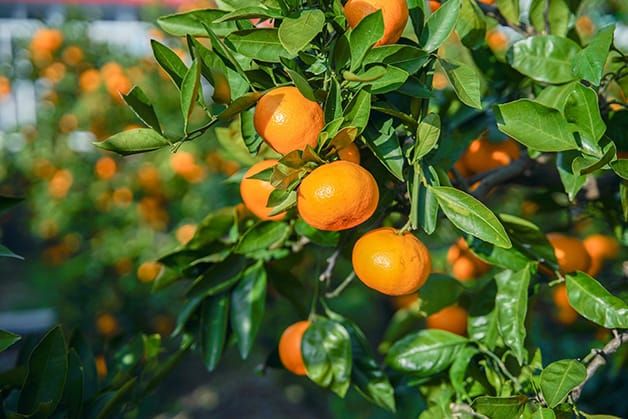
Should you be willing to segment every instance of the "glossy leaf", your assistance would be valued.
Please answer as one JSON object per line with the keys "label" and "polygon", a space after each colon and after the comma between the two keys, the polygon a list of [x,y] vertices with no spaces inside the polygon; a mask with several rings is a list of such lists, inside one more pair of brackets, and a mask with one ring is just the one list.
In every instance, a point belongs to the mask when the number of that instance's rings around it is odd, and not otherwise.
{"label": "glossy leaf", "polygon": [[[570,14],[569,5],[566,0],[533,0],[530,6],[529,17],[532,24],[539,32],[551,33],[552,35],[565,36],[567,32]],[[549,25],[546,30],[546,25]]]}
{"label": "glossy leaf", "polygon": [[162,134],[161,128],[156,114],[152,104],[146,95],[140,87],[136,86],[127,94],[122,95],[125,101],[141,121],[149,127],[153,129],[160,134]]}
{"label": "glossy leaf", "polygon": [[187,68],[181,59],[176,53],[166,46],[155,40],[151,40],[151,45],[155,58],[160,65],[169,75],[177,87],[180,87],[187,70]]}
{"label": "glossy leaf", "polygon": [[437,146],[438,140],[440,136],[441,128],[441,123],[438,114],[430,113],[420,121],[417,132],[417,138],[418,144],[415,145],[413,160],[414,163],[426,155]]}
{"label": "glossy leaf", "polygon": [[232,31],[237,29],[235,22],[214,23],[227,15],[227,12],[215,9],[201,9],[191,11],[163,16],[157,19],[157,23],[163,30],[173,36],[184,37],[187,35],[202,37],[207,37],[207,33],[204,28],[203,24],[211,25],[212,29],[221,36],[224,36]]}
{"label": "glossy leaf", "polygon": [[460,0],[450,0],[443,3],[440,8],[430,15],[426,22],[421,35],[421,44],[426,52],[431,52],[437,50],[450,35],[455,28],[459,13],[461,4]]}
{"label": "glossy leaf", "polygon": [[491,210],[482,203],[470,195],[455,188],[444,186],[436,186],[430,188],[435,195],[439,203],[440,207],[450,221],[461,230],[478,238],[501,247],[508,248],[512,246],[511,242],[503,226]]}
{"label": "glossy leaf", "polygon": [[0,329],[0,352],[4,351],[5,350],[16,343],[21,339],[21,337],[17,335],[7,331],[3,330]]}
{"label": "glossy leaf", "polygon": [[569,303],[579,314],[595,323],[607,328],[619,328],[624,329],[628,328],[628,305],[619,298],[613,295],[607,290],[596,280],[590,276],[582,272],[566,276],[566,281]]}
{"label": "glossy leaf", "polygon": [[236,252],[242,254],[247,254],[262,250],[269,249],[279,245],[282,241],[286,239],[289,233],[290,227],[284,223],[270,221],[261,223],[245,233],[242,237],[240,242],[236,248]]}
{"label": "glossy leaf", "polygon": [[347,121],[342,125],[354,127],[358,129],[358,134],[361,133],[368,124],[371,111],[371,94],[366,90],[362,89],[353,98],[344,111],[344,121]]}
{"label": "glossy leaf", "polygon": [[236,337],[238,348],[242,358],[247,358],[250,352],[256,336],[261,324],[265,308],[266,288],[267,283],[266,272],[261,263],[257,263],[245,271],[241,280],[231,293],[231,325]]}
{"label": "glossy leaf", "polygon": [[350,33],[349,38],[351,62],[350,70],[354,71],[360,68],[365,57],[370,48],[384,35],[384,27],[383,16],[381,10],[377,10],[363,18],[360,22]]}
{"label": "glossy leaf", "polygon": [[503,397],[482,396],[475,399],[472,404],[473,409],[479,413],[491,418],[518,418],[523,413],[527,399],[527,397],[520,395],[521,396]]}
{"label": "glossy leaf", "polygon": [[222,121],[226,121],[231,119],[243,112],[256,105],[257,101],[261,98],[263,94],[258,92],[252,92],[238,98],[231,103],[228,108],[218,115],[218,119]]}
{"label": "glossy leaf", "polygon": [[261,18],[259,19],[279,19],[283,17],[281,11],[273,8],[254,6],[250,6],[248,7],[241,7],[228,13],[213,21],[214,24],[236,20]]}
{"label": "glossy leaf", "polygon": [[459,281],[447,275],[438,273],[432,273],[425,284],[420,291],[421,309],[426,315],[430,315],[439,311],[444,308],[454,304],[462,293],[464,288]]}
{"label": "glossy leaf", "polygon": [[497,123],[499,130],[532,149],[539,151],[561,151],[577,149],[578,146],[566,120],[558,110],[545,106],[528,99],[520,99],[509,103],[498,105]]}
{"label": "glossy leaf", "polygon": [[392,174],[400,180],[403,180],[403,169],[404,159],[393,123],[393,119],[388,119],[378,130],[378,131],[369,126],[364,133],[364,137],[368,146],[380,161],[388,170]]}
{"label": "glossy leaf", "polygon": [[229,316],[229,293],[225,293],[206,299],[202,304],[200,312],[201,317],[200,332],[200,348],[202,355],[203,361],[208,371],[213,371],[217,365],[222,354],[227,332],[227,324]]}
{"label": "glossy leaf", "polygon": [[62,397],[68,368],[67,348],[61,327],[55,327],[45,335],[33,350],[28,359],[28,372],[18,402],[18,411],[26,414],[35,412],[43,408],[47,413],[52,413]]}
{"label": "glossy leaf", "polygon": [[329,389],[341,397],[344,397],[349,387],[352,367],[352,360],[351,341],[348,332],[339,322],[318,317],[307,329],[302,339],[301,350],[308,377],[318,384]]}
{"label": "glossy leaf", "polygon": [[604,134],[606,130],[606,126],[601,116],[598,103],[598,97],[596,91],[579,83],[576,84],[565,105],[564,114],[568,122],[574,124],[580,135],[583,143],[590,149],[594,149],[600,139]]}
{"label": "glossy leaf", "polygon": [[278,32],[279,39],[284,48],[290,53],[294,55],[307,47],[310,42],[321,32],[325,23],[325,14],[321,11],[316,9],[303,11],[298,18],[285,18],[280,25]]}
{"label": "glossy leaf", "polygon": [[236,51],[245,56],[261,61],[275,63],[280,62],[280,57],[291,58],[295,55],[288,52],[281,43],[279,39],[279,31],[276,29],[257,29],[253,30],[247,30],[231,33],[225,40],[232,45]]}
{"label": "glossy leaf", "polygon": [[531,275],[531,271],[529,266],[517,272],[509,271],[504,271],[495,276],[497,287],[496,304],[498,320],[498,327],[505,344],[510,348],[517,359],[522,366],[527,358],[527,352],[525,348],[525,342],[526,332],[525,321],[527,313],[528,297],[528,291]]}
{"label": "glossy leaf", "polygon": [[585,366],[581,362],[574,360],[565,360],[555,361],[543,369],[540,378],[540,386],[545,400],[550,408],[554,408],[564,401],[571,391],[585,380],[587,373]]}
{"label": "glossy leaf", "polygon": [[506,19],[510,23],[518,23],[520,16],[519,0],[496,0],[495,2],[497,7],[501,13]]}
{"label": "glossy leaf", "polygon": [[470,339],[481,342],[491,350],[495,348],[499,334],[497,308],[495,303],[495,299],[497,292],[496,282],[492,280],[477,291],[472,297],[469,309],[468,324],[468,334]]}
{"label": "glossy leaf", "polygon": [[318,101],[311,86],[305,77],[299,73],[293,70],[286,68],[285,70],[293,81],[295,85],[303,96],[312,101]]}
{"label": "glossy leaf", "polygon": [[478,109],[482,109],[480,94],[480,78],[479,74],[474,68],[469,65],[457,62],[452,62],[440,59],[439,62],[444,71],[446,76],[459,99],[468,106]]}
{"label": "glossy leaf", "polygon": [[240,278],[245,265],[245,258],[237,255],[232,255],[223,261],[215,264],[202,275],[198,277],[187,292],[188,297],[205,296],[209,296],[218,294],[232,287]]}
{"label": "glossy leaf", "polygon": [[610,25],[598,31],[598,32],[586,47],[576,54],[573,60],[572,67],[573,72],[577,77],[588,81],[597,87],[600,83],[605,65],[609,53],[609,49],[613,41],[613,36],[615,29],[615,25]]}
{"label": "glossy leaf", "polygon": [[478,349],[472,346],[465,346],[453,362],[449,371],[449,378],[452,385],[458,394],[466,394],[465,384],[464,383],[467,369],[473,357],[480,352]]}
{"label": "glossy leaf", "polygon": [[189,118],[193,109],[194,102],[195,102],[199,95],[200,83],[200,65],[198,60],[194,60],[191,66],[186,73],[182,82],[180,94],[181,98],[181,110],[183,115],[184,127],[184,131],[188,133]]}
{"label": "glossy leaf", "polygon": [[582,176],[573,172],[573,160],[579,157],[580,153],[573,151],[569,151],[565,152],[557,153],[556,163],[559,176],[570,201],[574,200],[577,194],[584,185],[586,181],[586,176]]}
{"label": "glossy leaf", "polygon": [[478,5],[474,0],[461,0],[461,10],[456,25],[456,31],[464,45],[470,48],[474,48],[484,42],[486,30],[486,23],[484,14]]}
{"label": "glossy leaf", "polygon": [[115,152],[122,155],[128,155],[153,151],[167,146],[171,144],[168,140],[152,129],[142,128],[137,128],[120,132],[112,136],[101,142],[94,143],[95,146],[102,149]]}
{"label": "glossy leaf", "polygon": [[363,61],[364,66],[375,64],[384,64],[396,67],[406,71],[410,74],[414,74],[427,62],[428,54],[424,51],[416,47],[408,45],[385,45],[376,47],[369,50]]}
{"label": "glossy leaf", "polygon": [[552,35],[537,35],[522,40],[515,43],[509,52],[509,61],[513,68],[525,75],[537,81],[556,84],[569,82],[577,78],[572,72],[572,61],[580,49],[576,43],[566,38]]}
{"label": "glossy leaf", "polygon": [[390,349],[386,357],[386,363],[392,368],[397,371],[411,373],[417,376],[427,377],[443,371],[453,362],[467,342],[466,338],[454,334],[446,331],[434,329],[420,331],[416,333],[409,335],[395,343]]}

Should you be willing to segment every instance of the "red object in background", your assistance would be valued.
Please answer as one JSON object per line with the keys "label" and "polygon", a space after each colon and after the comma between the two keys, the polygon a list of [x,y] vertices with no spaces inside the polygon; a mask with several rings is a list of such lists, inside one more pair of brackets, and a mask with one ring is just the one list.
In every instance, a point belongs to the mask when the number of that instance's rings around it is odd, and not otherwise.
{"label": "red object in background", "polygon": [[185,2],[185,0],[22,0],[18,1],[14,0],[0,0],[0,4],[54,4],[77,5],[111,5],[134,6],[141,6],[155,4],[160,4],[171,7],[175,7]]}

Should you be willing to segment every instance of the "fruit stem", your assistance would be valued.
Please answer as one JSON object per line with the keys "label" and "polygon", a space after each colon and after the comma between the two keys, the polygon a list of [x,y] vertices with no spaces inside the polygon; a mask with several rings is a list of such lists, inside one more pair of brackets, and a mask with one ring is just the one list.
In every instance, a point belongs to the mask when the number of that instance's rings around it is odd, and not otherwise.
{"label": "fruit stem", "polygon": [[326,293],[325,296],[327,298],[334,298],[339,296],[344,290],[347,286],[349,286],[355,277],[355,272],[352,271],[335,290]]}

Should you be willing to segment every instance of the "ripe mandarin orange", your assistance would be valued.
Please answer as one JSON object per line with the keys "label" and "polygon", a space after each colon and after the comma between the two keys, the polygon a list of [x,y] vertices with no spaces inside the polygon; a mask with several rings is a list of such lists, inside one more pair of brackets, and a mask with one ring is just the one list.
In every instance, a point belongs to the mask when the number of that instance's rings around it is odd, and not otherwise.
{"label": "ripe mandarin orange", "polygon": [[502,31],[498,30],[492,30],[487,33],[486,38],[487,45],[494,51],[500,52],[506,50],[508,47],[508,37]]}
{"label": "ripe mandarin orange", "polygon": [[103,180],[108,180],[115,176],[117,169],[117,165],[115,160],[110,157],[101,157],[96,163],[95,168],[95,172],[98,177]]}
{"label": "ripe mandarin orange", "polygon": [[137,271],[137,275],[138,279],[142,282],[150,282],[156,279],[159,275],[162,269],[162,265],[158,262],[153,261],[149,261],[141,264]]}
{"label": "ripe mandarin orange", "polygon": [[465,335],[467,328],[467,311],[461,307],[455,306],[450,306],[444,308],[437,312],[427,317],[426,322],[427,329],[439,329],[448,331],[460,335]]}
{"label": "ripe mandarin orange", "polygon": [[371,173],[359,165],[346,161],[340,160],[318,167],[305,177],[298,189],[297,202],[297,208],[300,216],[310,225],[321,230],[332,231],[339,231],[354,227],[362,223],[372,216],[377,207],[379,198],[379,190],[376,182]]}
{"label": "ripe mandarin orange", "polygon": [[411,307],[414,303],[418,301],[418,294],[414,293],[412,294],[397,296],[392,297],[392,302],[394,306],[397,310]]}
{"label": "ripe mandarin orange", "polygon": [[567,290],[565,284],[560,284],[553,289],[552,293],[552,297],[557,309],[556,317],[559,322],[563,324],[567,325],[571,324],[575,322],[577,318],[577,313],[571,306],[569,302]]}
{"label": "ripe mandarin orange", "polygon": [[569,272],[580,271],[586,272],[590,265],[591,259],[586,249],[580,240],[577,238],[558,233],[551,233],[546,236],[553,247],[561,271],[567,273]]}
{"label": "ripe mandarin orange", "polygon": [[282,363],[286,369],[297,375],[306,375],[306,368],[302,357],[301,346],[303,336],[307,329],[310,325],[310,321],[300,321],[288,327],[283,333],[280,339],[279,346],[279,356]]}
{"label": "ripe mandarin orange", "polygon": [[613,237],[600,234],[595,234],[586,238],[583,242],[583,244],[591,258],[591,263],[587,273],[595,277],[601,270],[605,261],[609,259],[613,259],[617,257],[619,253],[619,244]]}
{"label": "ripe mandarin orange", "polygon": [[361,160],[360,153],[358,148],[353,142],[347,146],[340,149],[337,153],[340,160],[348,161],[359,165]]}
{"label": "ripe mandarin orange", "polygon": [[474,279],[479,276],[479,272],[476,265],[472,259],[468,255],[464,255],[457,259],[452,265],[452,275],[460,281],[466,281]]}
{"label": "ripe mandarin orange", "polygon": [[259,100],[255,109],[254,120],[254,126],[259,135],[276,151],[282,154],[286,154],[292,151],[305,149],[307,145],[316,147],[319,135],[324,126],[324,115],[322,107],[318,103],[305,98],[296,87],[287,86],[273,89]]}
{"label": "ripe mandarin orange", "polygon": [[416,292],[426,281],[431,271],[431,258],[428,250],[422,242],[412,234],[408,232],[400,234],[393,228],[383,227],[369,232],[362,236],[356,243],[353,249],[352,256],[353,268],[358,278],[367,286],[384,294],[395,296],[410,294]]}
{"label": "ripe mandarin orange", "polygon": [[431,12],[434,12],[439,9],[441,5],[439,1],[430,0],[429,3],[429,5]]}
{"label": "ripe mandarin orange", "polygon": [[482,138],[473,141],[470,145],[463,157],[464,165],[474,173],[479,173],[491,170],[508,165],[513,161],[518,159],[520,155],[520,151],[517,144],[514,140],[508,139],[499,143],[492,143],[487,140]]}
{"label": "ripe mandarin orange", "polygon": [[118,333],[119,327],[118,322],[112,314],[108,313],[103,313],[98,316],[96,320],[96,328],[100,334],[106,337],[111,337]]}
{"label": "ripe mandarin orange", "polygon": [[376,44],[376,46],[396,43],[400,38],[408,21],[409,13],[407,5],[405,0],[348,0],[344,7],[344,13],[350,26],[354,29],[363,18],[381,9],[384,23],[384,33],[382,37]]}
{"label": "ripe mandarin orange", "polygon": [[194,224],[184,224],[177,229],[175,235],[178,242],[183,245],[187,244],[194,236],[198,227]]}
{"label": "ripe mandarin orange", "polygon": [[286,214],[285,212],[270,216],[272,209],[267,206],[268,200],[274,188],[269,182],[257,179],[250,179],[249,177],[253,176],[277,164],[277,160],[270,159],[256,163],[246,172],[240,184],[240,193],[245,206],[254,214],[259,218],[263,220],[272,220],[276,221],[284,218]]}
{"label": "ripe mandarin orange", "polygon": [[460,281],[465,281],[474,279],[490,270],[490,266],[472,253],[469,249],[468,245],[464,239],[461,238],[449,248],[447,255],[447,260],[451,267],[452,273],[453,276]]}

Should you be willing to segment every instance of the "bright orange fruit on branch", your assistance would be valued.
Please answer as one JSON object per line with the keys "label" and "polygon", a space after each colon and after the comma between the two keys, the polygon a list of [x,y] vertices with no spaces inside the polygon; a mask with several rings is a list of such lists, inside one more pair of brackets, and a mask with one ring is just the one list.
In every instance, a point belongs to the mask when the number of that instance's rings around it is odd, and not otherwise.
{"label": "bright orange fruit on branch", "polygon": [[249,178],[277,164],[277,160],[270,159],[256,163],[245,173],[240,185],[240,194],[245,205],[249,210],[259,218],[263,220],[280,220],[284,218],[286,214],[285,212],[270,216],[272,209],[267,206],[268,200],[274,188],[269,182],[257,179],[251,179]]}
{"label": "bright orange fruit on branch", "polygon": [[439,9],[441,5],[439,1],[430,0],[429,3],[429,5],[431,12],[434,12]]}
{"label": "bright orange fruit on branch", "polygon": [[457,306],[450,306],[444,308],[437,312],[427,317],[426,322],[427,329],[439,329],[448,331],[462,336],[466,334],[467,326],[467,320],[468,316],[466,310]]}
{"label": "bright orange fruit on branch", "polygon": [[460,281],[466,281],[477,278],[479,276],[487,272],[490,268],[490,266],[476,256],[470,251],[466,242],[461,238],[449,248],[447,255],[447,262],[451,265],[452,275]]}
{"label": "bright orange fruit on branch", "polygon": [[110,157],[101,157],[96,163],[95,168],[95,172],[98,177],[103,180],[108,180],[112,178],[116,174],[117,170],[117,165],[115,160]]}
{"label": "bright orange fruit on branch", "polygon": [[308,224],[321,230],[332,231],[346,230],[362,223],[372,216],[377,207],[379,199],[379,190],[376,182],[371,173],[359,165],[347,161],[339,160],[319,167],[305,177],[298,189],[297,202],[297,208],[300,215]]}
{"label": "bright orange fruit on branch", "polygon": [[279,346],[279,356],[282,363],[286,369],[297,375],[306,375],[306,368],[302,357],[301,346],[303,336],[307,329],[310,325],[310,321],[300,321],[288,327],[283,333],[280,339]]}
{"label": "bright orange fruit on branch", "polygon": [[348,0],[344,7],[344,13],[350,26],[354,29],[363,18],[381,9],[384,23],[384,33],[382,37],[376,44],[376,46],[396,43],[400,38],[407,23],[409,15],[408,7],[405,0]]}
{"label": "bright orange fruit on branch", "polygon": [[586,238],[583,242],[583,244],[587,251],[591,259],[591,263],[587,273],[595,277],[600,272],[605,261],[609,259],[613,259],[617,257],[619,253],[619,243],[612,237],[600,234],[595,234]]}
{"label": "bright orange fruit on branch", "polygon": [[254,126],[259,135],[276,151],[283,154],[296,150],[304,150],[306,146],[317,147],[318,137],[324,126],[324,115],[322,107],[317,103],[304,97],[296,87],[278,87],[266,94],[259,100],[255,109],[254,120]]}
{"label": "bright orange fruit on branch", "polygon": [[490,143],[487,139],[481,138],[473,141],[462,158],[462,162],[466,168],[475,173],[479,173],[491,170],[508,165],[520,157],[520,149],[516,142],[512,139],[508,139],[499,143]]}
{"label": "bright orange fruit on branch", "polygon": [[554,252],[558,262],[561,271],[567,273],[577,271],[581,271],[586,272],[589,268],[591,259],[583,243],[577,238],[558,233],[551,233],[547,235],[547,237],[550,243],[554,248]]}
{"label": "bright orange fruit on branch", "polygon": [[577,312],[572,308],[569,302],[567,290],[565,284],[560,284],[553,289],[552,293],[552,297],[558,311],[557,312],[556,317],[559,322],[565,325],[569,325],[575,322],[578,316]]}
{"label": "bright orange fruit on branch", "polygon": [[385,227],[370,231],[361,237],[355,244],[352,254],[352,260],[353,268],[358,278],[367,286],[384,294],[395,296],[414,293],[425,283],[431,271],[431,258],[425,245],[411,233],[407,232],[400,234],[393,228]]}
{"label": "bright orange fruit on branch", "polygon": [[357,146],[353,143],[352,143],[345,147],[344,147],[337,152],[338,157],[342,160],[351,162],[356,164],[360,164],[361,158],[359,150]]}
{"label": "bright orange fruit on branch", "polygon": [[142,282],[151,282],[156,279],[159,275],[163,267],[159,262],[153,261],[149,261],[143,263],[138,267],[137,274],[138,279]]}

